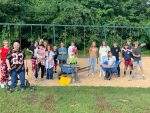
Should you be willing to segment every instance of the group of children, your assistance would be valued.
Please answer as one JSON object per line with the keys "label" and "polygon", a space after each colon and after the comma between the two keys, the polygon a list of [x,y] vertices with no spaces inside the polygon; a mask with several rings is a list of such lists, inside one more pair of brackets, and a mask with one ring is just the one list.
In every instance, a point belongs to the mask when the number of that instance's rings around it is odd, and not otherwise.
{"label": "group of children", "polygon": [[[49,79],[53,79],[53,73],[57,73],[57,69],[58,63],[61,64],[66,64],[67,62],[67,48],[64,47],[64,43],[62,42],[61,41],[60,48],[56,49],[58,48],[56,46],[48,45],[47,41],[43,41],[42,38],[39,42],[35,42],[35,44],[30,46],[27,50],[30,50],[28,51],[32,52],[32,70],[33,74],[37,80],[38,76],[38,73],[41,68],[41,78],[43,78],[45,74],[46,76],[46,78]],[[70,64],[76,64],[77,62],[77,56],[78,52],[77,48],[74,43],[75,42],[71,42],[71,44],[68,49],[68,53],[69,59]]]}
{"label": "group of children", "polygon": [[[114,66],[116,61],[119,62],[123,62],[124,66],[124,76],[128,73],[126,73],[128,66],[129,68],[130,74],[132,78],[134,78],[136,77],[137,67],[140,67],[142,78],[145,79],[145,78],[142,66],[141,55],[141,47],[145,46],[145,43],[144,43],[140,45],[139,46],[139,42],[137,41],[134,42],[134,47],[132,47],[132,44],[130,39],[128,39],[126,44],[125,44],[123,48],[120,48],[117,43],[118,42],[114,42],[112,47],[107,46],[105,41],[102,42],[102,44],[99,49],[100,68],[100,77],[103,73],[105,79],[106,73],[102,67],[109,68],[113,66]],[[90,69],[92,66],[92,75],[94,75],[94,71],[96,59],[98,55],[98,48],[96,46],[96,42],[93,42],[89,50],[89,56],[90,56],[89,60],[88,71],[88,75],[90,75]],[[120,77],[120,65],[118,65],[117,69],[118,77]]]}
{"label": "group of children", "polygon": [[[109,48],[104,40],[102,44],[99,49],[96,46],[96,42],[92,42],[92,44],[90,48],[89,49],[89,58],[88,71],[88,75],[90,75],[90,70],[92,66],[92,74],[94,77],[95,67],[96,61],[98,61],[97,59],[98,55],[100,60],[100,65],[105,66],[106,67],[110,67],[114,65],[116,61],[122,61],[124,64],[124,76],[128,73],[126,73],[128,66],[129,68],[131,77],[135,78],[136,77],[137,67],[140,67],[143,79],[145,79],[145,78],[142,66],[141,55],[141,47],[145,46],[145,44],[141,44],[140,47],[138,41],[133,42],[134,46],[135,47],[132,47],[131,42],[131,40],[127,40],[127,42],[124,46],[123,48],[120,48],[116,42],[113,43],[113,47]],[[53,73],[57,73],[57,66],[63,64],[67,64],[67,58],[69,58],[69,63],[72,64],[77,64],[78,49],[76,47],[74,42],[71,42],[71,44],[68,49],[68,52],[63,42],[60,43],[60,48],[56,49],[58,48],[56,46],[48,45],[48,42],[41,39],[41,40],[36,42],[27,49],[29,51],[32,53],[31,62],[32,60],[32,71],[37,81],[40,68],[41,70],[41,79],[43,79],[45,74],[47,79],[53,79]],[[17,83],[17,77],[19,74],[20,78],[22,91],[24,88],[25,70],[27,69],[27,64],[25,60],[25,56],[24,52],[20,50],[20,44],[17,42],[14,43],[12,49],[9,48],[9,42],[6,40],[3,41],[3,46],[0,50],[0,57],[1,77],[1,87],[4,87],[4,85],[8,79],[8,75],[12,76],[11,77],[12,82],[12,86],[15,90]],[[105,73],[104,70],[100,67],[100,76],[103,74],[105,77]],[[120,75],[120,68],[119,64],[117,68],[118,72],[118,78]]]}

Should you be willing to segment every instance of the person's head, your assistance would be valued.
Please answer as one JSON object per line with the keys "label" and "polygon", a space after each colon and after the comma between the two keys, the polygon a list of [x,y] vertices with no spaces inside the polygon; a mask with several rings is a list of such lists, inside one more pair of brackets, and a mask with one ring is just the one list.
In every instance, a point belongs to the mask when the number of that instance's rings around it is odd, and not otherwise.
{"label": "person's head", "polygon": [[108,54],[109,57],[112,57],[113,55],[111,51],[109,51]]}
{"label": "person's head", "polygon": [[48,46],[48,51],[54,51],[54,47],[51,45]]}
{"label": "person's head", "polygon": [[114,47],[117,47],[118,45],[117,41],[116,43],[115,41],[113,44]]}
{"label": "person's head", "polygon": [[35,47],[38,47],[39,44],[37,40],[34,44]]}
{"label": "person's head", "polygon": [[40,44],[39,47],[39,49],[44,49],[44,45],[42,44]]}
{"label": "person's head", "polygon": [[96,43],[97,42],[93,41],[91,47],[96,47]]}
{"label": "person's head", "polygon": [[13,47],[14,50],[19,50],[20,46],[19,42],[14,42]]}
{"label": "person's head", "polygon": [[48,46],[48,42],[46,41],[43,42],[43,43],[46,48]]}
{"label": "person's head", "polygon": [[106,41],[104,39],[102,42],[102,46],[106,46]]}
{"label": "person's head", "polygon": [[125,44],[124,48],[127,49],[128,48],[128,44]]}
{"label": "person's head", "polygon": [[57,46],[53,46],[54,51],[58,50],[57,49]]}
{"label": "person's head", "polygon": [[72,40],[71,45],[71,46],[75,46],[75,44]]}
{"label": "person's head", "polygon": [[3,42],[3,46],[6,47],[10,46],[9,45],[9,44],[8,40],[4,40]]}
{"label": "person's head", "polygon": [[64,47],[64,43],[62,41],[60,44],[61,47]]}
{"label": "person's head", "polygon": [[139,46],[139,42],[137,41],[134,42],[134,47],[138,47]]}
{"label": "person's head", "polygon": [[130,45],[131,45],[131,40],[129,39],[127,39],[127,44]]}

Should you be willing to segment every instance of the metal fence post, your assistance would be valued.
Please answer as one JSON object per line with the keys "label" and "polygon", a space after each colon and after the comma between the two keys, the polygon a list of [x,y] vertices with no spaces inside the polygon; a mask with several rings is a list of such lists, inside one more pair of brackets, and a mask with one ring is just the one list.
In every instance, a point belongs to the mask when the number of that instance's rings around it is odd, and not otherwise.
{"label": "metal fence post", "polygon": [[53,25],[53,45],[57,44],[56,43],[55,36],[56,38],[56,31],[54,23]]}

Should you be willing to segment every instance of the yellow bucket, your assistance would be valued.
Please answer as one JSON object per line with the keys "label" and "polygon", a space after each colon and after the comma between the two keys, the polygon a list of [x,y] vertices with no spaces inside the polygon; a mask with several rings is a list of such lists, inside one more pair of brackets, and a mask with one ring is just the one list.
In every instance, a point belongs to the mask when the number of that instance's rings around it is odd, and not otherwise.
{"label": "yellow bucket", "polygon": [[71,78],[69,77],[61,76],[59,82],[59,84],[67,86],[70,84],[71,80]]}

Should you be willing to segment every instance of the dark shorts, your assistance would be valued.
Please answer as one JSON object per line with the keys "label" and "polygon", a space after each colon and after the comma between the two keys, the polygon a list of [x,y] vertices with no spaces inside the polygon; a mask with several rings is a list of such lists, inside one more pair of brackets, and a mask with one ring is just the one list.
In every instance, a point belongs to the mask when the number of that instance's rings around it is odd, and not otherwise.
{"label": "dark shorts", "polygon": [[132,61],[130,60],[125,60],[124,64],[125,64],[126,67],[131,66],[132,66]]}

